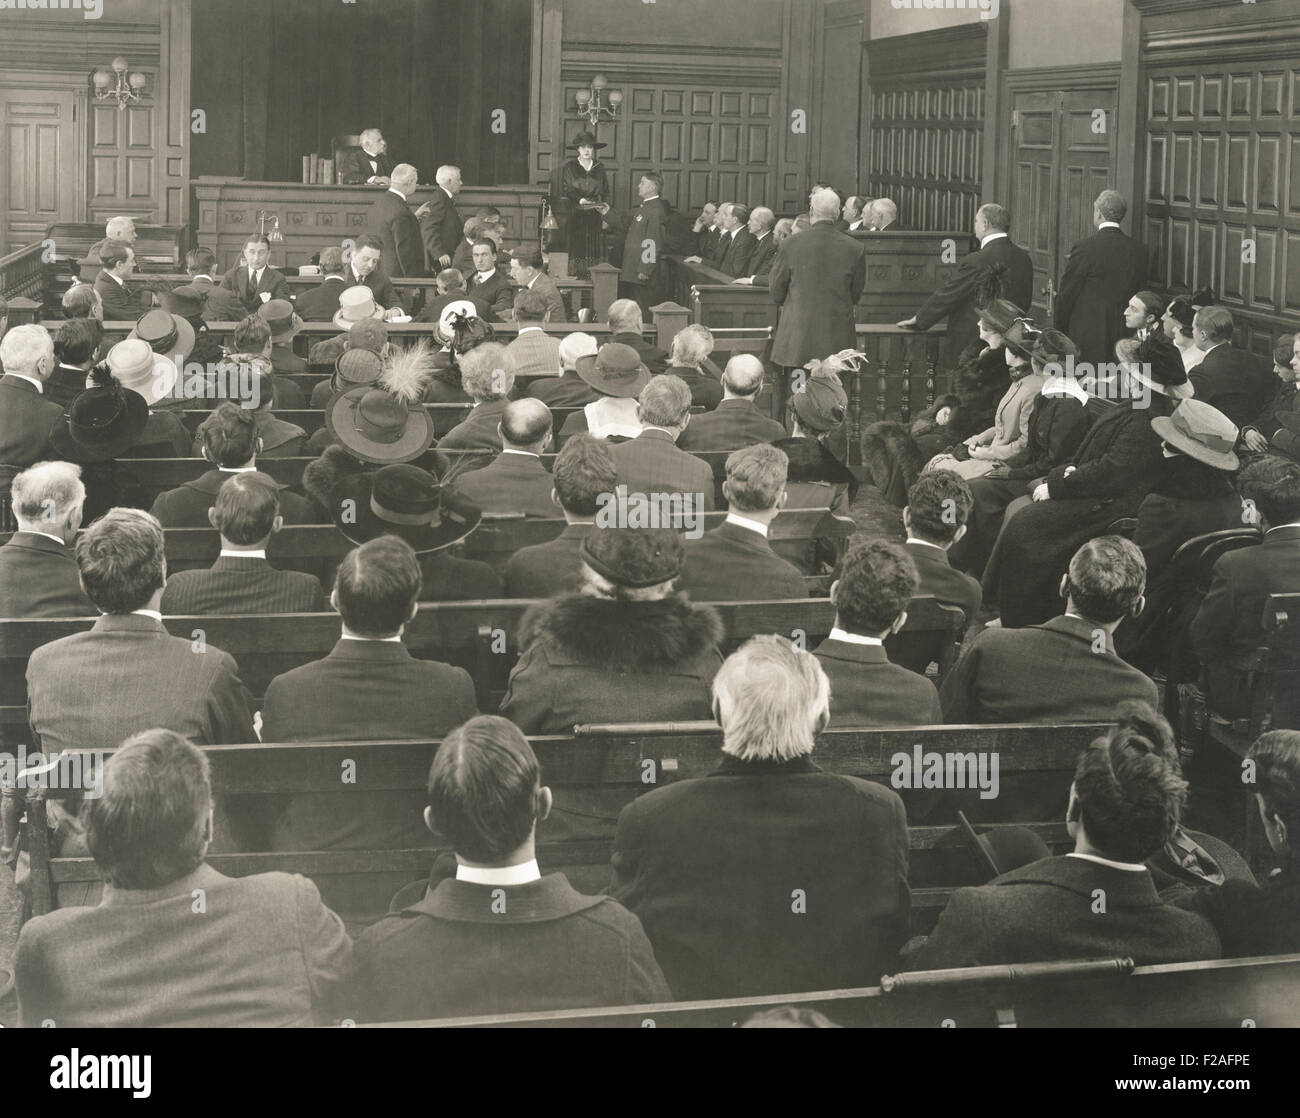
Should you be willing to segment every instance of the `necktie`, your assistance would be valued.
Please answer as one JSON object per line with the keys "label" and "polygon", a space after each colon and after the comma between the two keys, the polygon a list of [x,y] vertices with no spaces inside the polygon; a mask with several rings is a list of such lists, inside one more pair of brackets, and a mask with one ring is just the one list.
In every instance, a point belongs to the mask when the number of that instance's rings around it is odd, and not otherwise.
{"label": "necktie", "polygon": [[249,294],[250,298],[256,293],[258,282],[258,277],[256,273],[253,269],[249,269]]}

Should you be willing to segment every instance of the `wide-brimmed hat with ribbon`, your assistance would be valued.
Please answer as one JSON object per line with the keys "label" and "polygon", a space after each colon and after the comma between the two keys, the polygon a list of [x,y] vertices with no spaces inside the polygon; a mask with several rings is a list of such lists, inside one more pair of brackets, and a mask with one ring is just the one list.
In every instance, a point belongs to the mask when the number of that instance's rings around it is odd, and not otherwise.
{"label": "wide-brimmed hat with ribbon", "polygon": [[1194,395],[1194,388],[1189,380],[1180,351],[1170,342],[1155,335],[1143,339],[1127,338],[1116,341],[1115,354],[1129,375],[1142,386],[1173,399],[1188,399]]}
{"label": "wide-brimmed hat with ribbon", "polygon": [[107,364],[100,364],[90,374],[91,386],[73,400],[63,421],[51,432],[51,444],[58,458],[79,463],[106,461],[122,455],[135,444],[145,429],[149,416],[149,406],[139,393],[126,390],[110,372]]}
{"label": "wide-brimmed hat with ribbon", "polygon": [[596,150],[604,149],[608,144],[601,142],[597,142],[595,135],[589,131],[583,131],[576,135],[573,139],[567,146],[568,150],[577,150],[584,146],[589,146]]}
{"label": "wide-brimmed hat with ribbon", "polygon": [[273,342],[288,342],[299,333],[305,324],[303,319],[297,314],[291,303],[286,300],[273,299],[261,305],[257,310],[257,315],[266,322],[270,329]]}
{"label": "wide-brimmed hat with ribbon", "polygon": [[605,395],[621,398],[636,397],[651,379],[651,374],[635,349],[625,344],[610,342],[602,346],[594,356],[579,357],[575,364],[576,373],[586,383]]}
{"label": "wide-brimmed hat with ribbon", "polygon": [[1041,334],[1031,320],[1023,317],[1017,317],[1003,333],[1003,337],[1006,348],[1027,359],[1032,359],[1033,349]]}
{"label": "wide-brimmed hat with ribbon", "polygon": [[978,318],[983,320],[998,333],[1004,335],[1016,320],[1023,317],[1024,311],[1011,301],[1001,298],[996,298],[978,309]]}
{"label": "wide-brimmed hat with ribbon", "polygon": [[128,338],[116,344],[109,350],[106,359],[110,372],[123,387],[142,396],[148,406],[153,406],[171,394],[179,375],[175,361],[162,354],[156,353],[144,338]]}
{"label": "wide-brimmed hat with ribbon", "polygon": [[331,511],[335,524],[351,542],[361,544],[388,533],[402,538],[418,553],[434,551],[451,545],[464,538],[478,526],[483,513],[471,501],[451,486],[443,485],[433,473],[408,464],[393,464],[377,470],[343,478],[331,490]]}
{"label": "wide-brimmed hat with ribbon", "polygon": [[1238,469],[1239,461],[1234,449],[1240,432],[1228,417],[1208,403],[1193,399],[1184,399],[1177,404],[1169,416],[1157,416],[1151,420],[1151,428],[1166,443],[1186,455],[1221,470],[1231,471]]}
{"label": "wide-brimmed hat with ribbon", "polygon": [[382,319],[385,312],[383,308],[377,304],[370,288],[364,285],[357,285],[349,288],[340,293],[338,310],[333,317],[332,322],[341,329],[348,330],[354,323],[371,318]]}
{"label": "wide-brimmed hat with ribbon", "polygon": [[339,443],[361,460],[379,463],[403,463],[419,457],[432,443],[434,436],[433,418],[420,402],[432,369],[431,353],[426,343],[421,343],[408,350],[400,350],[385,359],[377,380],[372,384],[362,383],[335,396],[326,407],[324,417],[326,427]]}
{"label": "wide-brimmed hat with ribbon", "polygon": [[144,340],[153,352],[181,364],[195,348],[196,331],[187,319],[178,313],[172,313],[161,308],[153,308],[138,319],[128,338]]}

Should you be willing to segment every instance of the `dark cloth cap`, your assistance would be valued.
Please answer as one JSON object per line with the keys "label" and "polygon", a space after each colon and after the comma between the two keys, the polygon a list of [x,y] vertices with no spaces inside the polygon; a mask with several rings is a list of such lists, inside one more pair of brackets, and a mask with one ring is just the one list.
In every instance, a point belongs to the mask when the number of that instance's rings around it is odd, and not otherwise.
{"label": "dark cloth cap", "polygon": [[612,527],[593,530],[584,538],[580,551],[583,561],[594,571],[616,585],[631,588],[641,588],[660,584],[678,576],[681,572],[685,556],[684,545],[676,532],[670,529],[653,529]]}

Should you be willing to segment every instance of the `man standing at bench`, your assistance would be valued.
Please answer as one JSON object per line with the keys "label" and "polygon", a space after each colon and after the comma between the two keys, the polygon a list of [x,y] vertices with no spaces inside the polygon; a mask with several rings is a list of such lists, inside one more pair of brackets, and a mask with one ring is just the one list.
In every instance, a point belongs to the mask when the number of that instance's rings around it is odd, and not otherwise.
{"label": "man standing at bench", "polygon": [[909,842],[903,801],[892,790],[856,777],[824,773],[811,759],[816,735],[828,725],[829,683],[812,654],[794,649],[787,637],[755,636],[727,659],[713,683],[714,713],[723,730],[723,762],[710,776],[671,783],[641,796],[621,811],[614,843],[611,894],[641,919],[669,985],[680,1000],[719,998],[875,985],[893,966],[908,925],[910,897],[906,878]]}
{"label": "man standing at bench", "polygon": [[246,694],[234,659],[199,637],[172,637],[162,625],[160,607],[165,581],[164,533],[157,519],[138,509],[114,508],[82,531],[77,541],[76,553],[82,584],[92,603],[103,613],[91,629],[48,643],[32,653],[27,670],[29,720],[36,746],[46,753],[74,748],[111,749],[142,725],[171,729],[198,744],[246,743],[256,741]]}
{"label": "man standing at bench", "polygon": [[450,733],[434,754],[423,821],[455,849],[455,876],[444,876],[413,904],[382,919],[359,937],[346,1011],[359,1021],[388,1021],[661,1002],[673,998],[638,919],[609,897],[580,895],[559,872],[542,875],[535,852],[535,827],[551,812],[551,789],[541,785],[539,764],[525,735],[506,718],[480,715]]}
{"label": "man standing at bench", "polygon": [[1077,764],[1065,821],[1076,848],[1069,854],[1046,858],[1003,874],[988,885],[957,890],[925,944],[909,962],[909,970],[924,970],[1089,958],[1131,957],[1138,966],[1219,958],[1220,941],[1208,919],[1163,903],[1145,861],[1158,853],[1176,831],[1187,796],[1170,727],[1150,706],[1132,703],[1122,711],[1119,724],[1086,747]]}
{"label": "man standing at bench", "polygon": [[102,795],[88,801],[88,845],[107,884],[98,906],[64,908],[33,918],[21,929],[14,968],[21,1024],[34,1028],[49,1020],[59,1027],[275,1027],[327,1025],[338,1018],[332,1007],[350,964],[351,945],[340,918],[323,905],[314,884],[302,876],[276,872],[228,878],[203,860],[213,836],[213,802],[208,760],[200,750],[169,729],[149,729],[124,741],[104,766]]}

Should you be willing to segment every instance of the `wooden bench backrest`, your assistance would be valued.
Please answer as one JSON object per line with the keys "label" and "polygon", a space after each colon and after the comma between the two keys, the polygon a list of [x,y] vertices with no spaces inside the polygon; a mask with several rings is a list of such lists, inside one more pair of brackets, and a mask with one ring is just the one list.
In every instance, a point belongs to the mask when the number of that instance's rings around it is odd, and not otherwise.
{"label": "wooden bench backrest", "polygon": [[[1136,967],[1127,959],[1082,960],[887,976],[880,986],[760,997],[407,1022],[369,1027],[520,1027],[545,1028],[736,1027],[758,1012],[791,1006],[815,1010],[843,1027],[1104,1027],[1108,1028],[1293,1027],[1300,1025],[1300,954]],[[1146,1078],[1166,1079],[1170,1072],[1150,1068],[1133,1070]]]}

